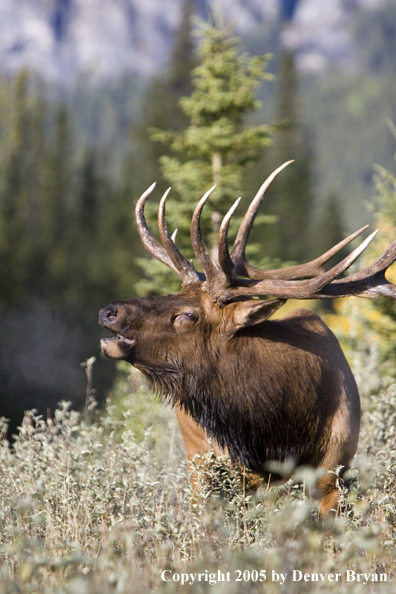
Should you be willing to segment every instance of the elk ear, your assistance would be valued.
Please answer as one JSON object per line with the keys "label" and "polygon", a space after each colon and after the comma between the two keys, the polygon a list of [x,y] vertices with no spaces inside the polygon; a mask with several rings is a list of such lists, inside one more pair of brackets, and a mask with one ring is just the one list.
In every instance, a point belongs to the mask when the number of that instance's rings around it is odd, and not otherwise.
{"label": "elk ear", "polygon": [[272,315],[281,307],[283,306],[287,299],[273,299],[275,300],[258,301],[247,301],[238,303],[234,313],[234,322],[237,329],[254,325],[262,322],[268,319]]}

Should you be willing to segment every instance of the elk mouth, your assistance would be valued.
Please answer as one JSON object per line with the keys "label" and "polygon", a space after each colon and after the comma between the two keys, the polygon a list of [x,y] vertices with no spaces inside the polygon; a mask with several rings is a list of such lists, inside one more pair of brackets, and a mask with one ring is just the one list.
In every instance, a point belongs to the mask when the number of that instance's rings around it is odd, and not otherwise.
{"label": "elk mouth", "polygon": [[101,342],[101,349],[104,355],[109,358],[117,359],[121,359],[125,358],[130,351],[136,344],[136,339],[131,339],[124,336],[119,333],[114,331],[109,328],[116,336],[109,338],[102,338],[100,342]]}
{"label": "elk mouth", "polygon": [[102,338],[100,343],[105,342],[115,342],[120,341],[130,346],[131,347],[135,346],[136,342],[136,339],[130,339],[124,336],[117,332],[115,337],[107,338]]}

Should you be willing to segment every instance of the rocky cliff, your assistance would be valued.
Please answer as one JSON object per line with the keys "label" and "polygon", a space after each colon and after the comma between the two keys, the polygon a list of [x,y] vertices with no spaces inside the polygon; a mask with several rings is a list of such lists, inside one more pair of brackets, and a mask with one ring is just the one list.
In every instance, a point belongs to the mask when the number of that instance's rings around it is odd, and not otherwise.
{"label": "rocky cliff", "polygon": [[[0,0],[0,67],[3,72],[13,73],[25,65],[39,72],[45,80],[57,83],[68,83],[82,72],[91,74],[92,79],[101,81],[125,71],[146,75],[159,71],[165,65],[172,44],[173,34],[179,23],[182,0]],[[354,58],[349,32],[351,9],[377,7],[385,0],[333,0],[327,3],[316,0],[221,0],[195,0],[195,12],[206,18],[211,9],[221,10],[225,23],[234,22],[240,35],[253,35],[265,20],[269,25],[284,20],[283,42],[296,50],[301,68],[313,70],[321,69],[330,60],[335,60],[348,67],[353,66]]]}

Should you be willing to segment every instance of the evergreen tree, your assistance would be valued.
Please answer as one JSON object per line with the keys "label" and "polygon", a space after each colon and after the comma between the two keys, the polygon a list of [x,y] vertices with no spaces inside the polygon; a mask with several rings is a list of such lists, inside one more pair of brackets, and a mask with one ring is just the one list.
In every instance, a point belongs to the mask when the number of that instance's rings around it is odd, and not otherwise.
{"label": "evergreen tree", "polygon": [[45,157],[45,137],[44,104],[40,97],[34,97],[29,89],[30,81],[27,71],[23,70],[11,83],[4,79],[0,81],[1,94],[0,121],[1,152],[0,173],[0,256],[2,263],[0,274],[0,303],[3,308],[26,300],[37,250],[41,238],[42,208],[41,200],[45,181],[41,165]]}
{"label": "evergreen tree", "polygon": [[178,104],[181,97],[191,93],[191,72],[196,64],[193,42],[191,32],[191,20],[193,9],[193,0],[184,0],[180,24],[175,34],[175,40],[168,67],[163,74],[154,78],[150,83],[144,97],[144,108],[142,121],[135,127],[132,133],[133,144],[137,149],[134,155],[127,155],[125,162],[125,178],[127,178],[131,162],[143,162],[144,166],[137,172],[138,180],[135,171],[131,183],[133,192],[152,184],[154,180],[158,180],[160,190],[163,189],[160,172],[159,159],[164,153],[164,149],[157,144],[150,141],[148,130],[152,128],[162,128],[180,131],[188,125],[188,119]]}
{"label": "evergreen tree", "polygon": [[[315,248],[319,254],[324,253],[339,242],[345,237],[345,230],[342,223],[342,215],[339,203],[335,194],[330,194],[325,200],[319,216],[317,218],[318,222],[316,226],[315,233],[312,233],[312,237],[315,243]],[[339,253],[332,262],[334,265],[337,261],[341,261],[351,249],[346,248]]]}
{"label": "evergreen tree", "polygon": [[71,188],[71,179],[73,175],[73,160],[72,156],[73,148],[72,134],[68,111],[61,106],[56,109],[53,125],[51,127],[51,133],[47,139],[47,153],[46,162],[41,165],[46,169],[45,192],[42,198],[43,207],[42,220],[42,240],[47,251],[50,246],[55,250],[64,234],[67,220],[67,209]]}
{"label": "evergreen tree", "polygon": [[275,137],[270,160],[272,169],[285,162],[294,159],[294,163],[286,169],[278,179],[269,193],[266,202],[267,212],[277,217],[277,223],[269,229],[265,239],[265,249],[271,258],[279,257],[282,261],[304,262],[314,257],[316,250],[310,235],[311,215],[313,203],[312,180],[312,156],[306,132],[300,121],[298,94],[298,80],[293,53],[284,49],[280,61],[275,108],[276,121],[280,121],[280,128]]}
{"label": "evergreen tree", "polygon": [[[367,258],[372,261],[395,239],[396,229],[396,173],[376,165],[376,173],[374,178],[376,195],[376,225],[380,230],[380,236],[373,247],[369,246]],[[374,323],[374,330],[379,334],[381,343],[381,348],[384,358],[392,368],[392,375],[396,375],[393,370],[396,353],[396,303],[386,298],[381,298],[373,301],[371,308],[378,313],[379,317]],[[396,284],[396,275],[395,264],[387,271],[387,278],[392,282]]]}
{"label": "evergreen tree", "polygon": [[[378,297],[374,299],[361,299],[333,300],[337,314],[332,321],[332,325],[348,356],[355,359],[355,366],[364,380],[362,388],[366,395],[370,396],[381,387],[377,382],[380,378],[395,377],[396,339],[396,303],[384,297]],[[374,204],[376,219],[376,226],[380,232],[364,252],[360,266],[361,269],[375,261],[382,252],[394,241],[396,230],[396,172],[377,166],[374,178],[375,186]],[[396,284],[396,272],[394,263],[387,271],[386,277],[391,283]],[[376,380],[374,386],[369,371],[374,367],[381,370],[381,374],[373,374]],[[392,127],[396,138],[396,129]]]}
{"label": "evergreen tree", "polygon": [[[189,232],[192,213],[200,197],[216,182],[217,188],[210,200],[214,211],[211,216],[206,208],[203,217],[203,227],[208,235],[208,244],[214,249],[219,222],[232,203],[242,192],[242,175],[245,168],[255,162],[263,147],[269,144],[272,130],[268,125],[244,126],[246,115],[260,107],[256,97],[256,91],[262,81],[271,77],[265,71],[267,56],[250,57],[246,54],[238,55],[238,40],[229,37],[230,29],[221,29],[211,23],[202,23],[199,31],[201,38],[197,51],[199,64],[192,72],[194,89],[191,95],[180,100],[180,106],[189,119],[190,125],[182,132],[153,130],[152,139],[161,142],[179,156],[164,155],[160,158],[164,178],[170,182],[173,188],[171,197],[167,203],[167,220],[171,228],[178,228],[178,245],[186,257],[192,256],[189,240]],[[176,290],[178,286],[171,275],[154,261],[144,261],[149,280],[140,285],[140,290],[162,292],[166,288]]]}
{"label": "evergreen tree", "polygon": [[[121,226],[119,220],[125,217],[125,200],[101,171],[96,151],[87,149],[83,155],[76,150],[75,135],[69,120],[69,112],[63,107],[54,107],[43,100],[33,77],[23,70],[14,80],[0,79],[0,243],[0,339],[0,415],[19,416],[14,422],[19,424],[24,409],[36,407],[44,413],[47,406],[54,407],[61,398],[77,402],[84,394],[85,380],[78,363],[99,350],[99,329],[96,323],[96,311],[119,293],[117,284],[125,284],[125,276],[133,283],[134,249],[130,234],[131,220]],[[102,386],[108,386],[113,369],[100,368],[95,376]]]}

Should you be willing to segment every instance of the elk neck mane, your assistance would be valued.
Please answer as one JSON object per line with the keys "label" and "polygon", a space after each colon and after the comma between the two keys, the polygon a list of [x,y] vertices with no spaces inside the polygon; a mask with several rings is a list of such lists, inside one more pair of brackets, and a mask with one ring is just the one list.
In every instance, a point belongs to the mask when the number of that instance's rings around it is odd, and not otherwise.
{"label": "elk neck mane", "polygon": [[[328,369],[315,352],[317,345],[312,343],[312,326],[308,329],[307,319],[317,323],[317,316],[308,311],[305,316],[297,316],[294,321],[286,323],[282,320],[267,321],[237,333],[227,346],[227,359],[207,351],[205,358],[200,360],[199,375],[196,366],[189,368],[181,358],[170,359],[166,368],[158,368],[137,366],[147,378],[150,388],[164,401],[173,406],[178,405],[198,423],[223,448],[227,448],[232,459],[257,472],[263,472],[263,465],[266,461],[293,458],[301,464],[315,450],[319,461],[326,449],[331,428],[319,423],[312,411],[318,405],[318,393],[334,385],[334,370]],[[279,367],[284,366],[286,357],[288,365],[288,376],[279,373]],[[323,343],[322,328],[320,324],[316,342]],[[250,362],[258,374],[245,374]],[[305,401],[311,401],[311,406],[306,406],[307,402],[299,402],[300,394],[305,394]],[[296,407],[307,412],[295,418]],[[304,344],[304,333],[310,331],[309,343]],[[311,383],[307,386],[308,375]],[[285,428],[280,434],[279,427]],[[298,327],[300,334],[294,333]],[[241,351],[245,355],[241,361]]]}

